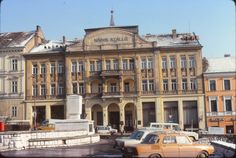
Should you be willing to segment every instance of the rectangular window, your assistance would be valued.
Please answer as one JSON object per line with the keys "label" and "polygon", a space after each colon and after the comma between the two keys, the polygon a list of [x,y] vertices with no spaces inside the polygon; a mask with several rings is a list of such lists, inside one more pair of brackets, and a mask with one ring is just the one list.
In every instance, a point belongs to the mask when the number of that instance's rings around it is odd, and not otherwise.
{"label": "rectangular window", "polygon": [[189,59],[189,66],[190,68],[194,68],[195,66],[195,60],[193,56],[190,56]]}
{"label": "rectangular window", "polygon": [[232,102],[230,97],[226,98],[225,99],[225,110],[228,111],[232,111]]}
{"label": "rectangular window", "polygon": [[45,64],[41,64],[41,74],[46,74],[46,65]]}
{"label": "rectangular window", "polygon": [[230,80],[224,80],[224,90],[230,90],[231,86],[230,88]]}
{"label": "rectangular window", "polygon": [[110,70],[110,60],[106,60],[106,70]]}
{"label": "rectangular window", "polygon": [[142,58],[141,61],[141,68],[142,70],[146,69],[146,58]]}
{"label": "rectangular window", "polygon": [[83,61],[79,61],[79,68],[78,72],[83,72],[84,68],[83,63]]}
{"label": "rectangular window", "polygon": [[18,66],[17,63],[18,62],[17,59],[12,59],[12,69],[13,71],[17,71],[18,68],[16,67]]}
{"label": "rectangular window", "polygon": [[77,94],[77,83],[72,83],[73,90],[73,94]]}
{"label": "rectangular window", "polygon": [[55,63],[51,63],[50,67],[52,68],[50,68],[51,72],[49,73],[54,74],[56,73],[56,68]]}
{"label": "rectangular window", "polygon": [[171,69],[175,69],[176,66],[175,57],[170,57],[170,67]]}
{"label": "rectangular window", "polygon": [[17,117],[17,107],[16,106],[12,106],[12,111],[11,116],[13,117]]}
{"label": "rectangular window", "polygon": [[33,75],[37,75],[38,73],[37,64],[34,64],[32,70]]}
{"label": "rectangular window", "polygon": [[116,83],[111,83],[111,92],[117,92],[117,88]]}
{"label": "rectangular window", "polygon": [[134,70],[134,59],[130,59],[129,63],[130,65],[130,70]]}
{"label": "rectangular window", "polygon": [[79,94],[84,94],[84,84],[83,83],[79,83]]}
{"label": "rectangular window", "polygon": [[90,71],[95,71],[95,62],[94,61],[90,61]]}
{"label": "rectangular window", "polygon": [[149,90],[150,91],[154,91],[154,81],[153,80],[149,80],[149,86],[148,84]]}
{"label": "rectangular window", "polygon": [[32,93],[34,93],[31,95],[36,96],[37,96],[38,90],[37,86],[38,87],[37,85],[33,85],[33,89]]}
{"label": "rectangular window", "polygon": [[217,112],[217,100],[212,100],[210,101],[211,105],[211,112]]}
{"label": "rectangular window", "polygon": [[185,56],[181,56],[181,68],[186,68],[186,57]]}
{"label": "rectangular window", "polygon": [[98,84],[98,92],[101,93],[102,93],[102,84]]}
{"label": "rectangular window", "polygon": [[72,72],[75,73],[77,72],[77,62],[75,61],[73,62],[72,63]]}
{"label": "rectangular window", "polygon": [[123,62],[123,70],[128,70],[128,63],[127,59],[125,59],[121,62]]}
{"label": "rectangular window", "polygon": [[45,96],[46,94],[46,86],[45,85],[41,85],[41,96]]}
{"label": "rectangular window", "polygon": [[148,87],[147,80],[143,80],[142,83],[142,91],[148,91]]}
{"label": "rectangular window", "polygon": [[118,64],[118,60],[113,60],[113,68],[114,70],[118,70],[119,69]]}
{"label": "rectangular window", "polygon": [[129,84],[130,83],[126,82],[124,84],[124,90],[125,92],[129,92]]}
{"label": "rectangular window", "polygon": [[177,90],[177,84],[176,79],[172,79],[171,82],[172,89],[173,91]]}
{"label": "rectangular window", "polygon": [[148,69],[153,69],[153,59],[152,58],[148,58]]}
{"label": "rectangular window", "polygon": [[55,84],[51,84],[51,90],[50,94],[53,95],[57,94],[56,93],[56,89]]}
{"label": "rectangular window", "polygon": [[191,79],[190,82],[190,86],[191,90],[196,90],[197,88],[197,84],[196,79]]}
{"label": "rectangular window", "polygon": [[64,67],[63,63],[58,63],[58,73],[60,74],[64,73]]}
{"label": "rectangular window", "polygon": [[168,79],[164,79],[163,82],[163,91],[168,91]]}
{"label": "rectangular window", "polygon": [[182,90],[187,90],[187,79],[182,79]]}
{"label": "rectangular window", "polygon": [[12,81],[12,93],[17,93],[18,91],[17,81]]}
{"label": "rectangular window", "polygon": [[210,90],[211,91],[215,91],[216,89],[216,82],[217,81],[213,80],[208,81],[210,82],[210,88],[209,86]]}
{"label": "rectangular window", "polygon": [[97,71],[101,71],[102,69],[102,61],[100,60],[98,61],[97,62]]}
{"label": "rectangular window", "polygon": [[58,89],[58,93],[59,95],[63,95],[64,93],[64,85],[61,83],[59,83]]}
{"label": "rectangular window", "polygon": [[167,58],[166,57],[162,57],[162,69],[167,69]]}

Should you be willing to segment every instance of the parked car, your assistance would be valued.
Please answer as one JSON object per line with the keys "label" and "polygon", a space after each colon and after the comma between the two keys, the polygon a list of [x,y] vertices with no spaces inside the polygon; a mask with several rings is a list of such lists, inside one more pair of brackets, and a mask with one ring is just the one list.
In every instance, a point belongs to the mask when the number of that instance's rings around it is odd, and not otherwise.
{"label": "parked car", "polygon": [[181,127],[180,129],[179,124],[175,123],[159,123],[153,122],[151,123],[150,124],[150,128],[158,128],[160,130],[172,130],[180,132],[178,133],[183,133],[189,136],[193,141],[197,141],[199,138],[199,134],[195,132],[191,131],[185,131],[181,130]]}
{"label": "parked car", "polygon": [[134,131],[129,137],[125,137],[117,138],[115,139],[115,143],[113,147],[118,147],[119,149],[123,149],[124,147],[125,146],[134,144],[138,144],[142,142],[146,136],[148,134],[152,132],[157,131],[157,129],[141,129]]}
{"label": "parked car", "polygon": [[96,128],[96,132],[101,135],[111,135],[118,132],[117,129],[114,129],[110,126],[97,126]]}
{"label": "parked car", "polygon": [[165,157],[201,157],[207,157],[213,154],[214,150],[214,147],[210,145],[193,143],[191,139],[186,135],[178,132],[158,131],[160,132],[156,132],[148,134],[142,143],[140,144],[125,146],[123,156],[126,157],[148,157],[152,158]]}

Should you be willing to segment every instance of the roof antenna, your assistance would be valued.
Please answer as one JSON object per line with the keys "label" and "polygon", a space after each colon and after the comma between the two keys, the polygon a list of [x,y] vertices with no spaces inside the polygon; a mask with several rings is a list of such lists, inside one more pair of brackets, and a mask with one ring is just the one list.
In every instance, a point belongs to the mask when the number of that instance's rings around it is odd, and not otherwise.
{"label": "roof antenna", "polygon": [[114,11],[112,9],[111,11],[111,15],[110,22],[110,26],[115,26],[113,15]]}

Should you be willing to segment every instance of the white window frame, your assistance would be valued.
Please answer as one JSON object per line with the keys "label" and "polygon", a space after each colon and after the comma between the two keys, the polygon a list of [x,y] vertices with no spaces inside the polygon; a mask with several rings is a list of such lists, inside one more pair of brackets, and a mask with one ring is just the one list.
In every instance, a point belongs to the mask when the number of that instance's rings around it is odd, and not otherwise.
{"label": "white window frame", "polygon": [[195,68],[195,57],[193,56],[189,56],[189,67],[191,68]]}
{"label": "white window frame", "polygon": [[[211,113],[212,111],[211,106],[211,102],[212,100],[216,100],[217,108],[217,112],[216,110],[217,114],[219,110],[218,97],[216,96],[210,96],[209,99],[209,108]],[[215,112],[215,111],[214,110],[214,112]]]}
{"label": "white window frame", "polygon": [[40,95],[42,96],[46,96],[46,86],[47,85],[43,84],[41,85],[40,86]]}
{"label": "white window frame", "polygon": [[124,92],[130,92],[130,87],[129,89],[130,85],[129,82],[125,82],[124,85]]}
{"label": "white window frame", "polygon": [[147,66],[148,69],[153,69],[153,59],[149,57],[147,63],[148,63]]}
{"label": "white window frame", "polygon": [[154,91],[154,80],[148,80],[148,91]]}
{"label": "white window frame", "polygon": [[84,83],[79,83],[79,94],[84,94]]}
{"label": "white window frame", "polygon": [[[162,57],[162,69],[167,69],[167,57]],[[164,59],[165,59],[165,60],[164,61]]]}
{"label": "white window frame", "polygon": [[[227,112],[233,112],[234,111],[234,107],[233,103],[232,99],[233,101],[233,97],[231,96],[223,96],[224,107],[224,111]],[[231,100],[231,107],[232,111],[226,111],[226,100]]]}
{"label": "white window frame", "polygon": [[77,71],[77,62],[76,61],[72,61],[71,70],[72,73],[76,73]]}
{"label": "white window frame", "polygon": [[55,74],[56,72],[56,64],[54,63],[50,63],[50,74]]}
{"label": "white window frame", "polygon": [[[182,90],[187,90],[187,84],[187,79],[183,79],[182,80]],[[185,80],[186,80],[186,82],[183,82]]]}
{"label": "white window frame", "polygon": [[181,68],[186,68],[187,63],[186,65],[187,62],[186,59],[186,56],[181,56]]}
{"label": "white window frame", "polygon": [[[168,84],[168,79],[163,79],[163,80],[163,84],[162,82],[163,86],[163,91],[168,91],[169,87],[168,89]],[[167,82],[164,82],[165,81],[167,81]]]}
{"label": "white window frame", "polygon": [[117,92],[117,83],[111,83],[110,86],[110,92],[114,93]]}
{"label": "white window frame", "polygon": [[[171,85],[172,91],[176,91],[177,89],[177,79],[172,79],[171,81]],[[174,81],[176,82],[173,82]]]}
{"label": "white window frame", "polygon": [[111,64],[110,60],[106,60],[106,70],[111,70]]}
{"label": "white window frame", "polygon": [[11,92],[14,93],[18,93],[18,81],[17,80],[13,80],[12,82],[11,80]]}
{"label": "white window frame", "polygon": [[171,69],[175,69],[176,67],[176,58],[172,56],[170,58],[170,67]]}
{"label": "white window frame", "polygon": [[128,64],[128,60],[127,59],[123,59],[122,61],[123,65],[123,70],[129,70]]}
{"label": "white window frame", "polygon": [[99,60],[97,62],[96,60],[97,67],[97,71],[102,71],[102,62],[103,61]]}
{"label": "white window frame", "polygon": [[61,74],[63,73],[64,66],[62,62],[59,62],[58,65],[58,73]]}
{"label": "white window frame", "polygon": [[[208,83],[209,87],[208,86],[209,91],[216,91],[217,89],[217,81],[214,79],[210,79]],[[210,83],[210,81],[215,81],[215,90],[211,90]]]}
{"label": "white window frame", "polygon": [[146,80],[142,80],[142,91],[146,92],[147,90],[148,92],[148,81]]}
{"label": "white window frame", "polygon": [[193,78],[191,78],[190,81],[190,89],[193,90],[197,90],[197,79]]}
{"label": "white window frame", "polygon": [[[56,85],[55,84],[51,84],[50,87],[50,95],[56,95]],[[53,85],[55,86],[52,86]]]}
{"label": "white window frame", "polygon": [[40,66],[40,74],[46,74],[46,64],[44,63],[43,62]]}
{"label": "white window frame", "polygon": [[32,73],[33,75],[37,75],[38,73],[38,65],[37,64],[33,64],[32,67]]}
{"label": "white window frame", "polygon": [[113,68],[114,70],[118,70],[119,68],[118,60],[113,60]]}
{"label": "white window frame", "polygon": [[95,70],[95,61],[90,61],[90,72],[96,71]]}
{"label": "white window frame", "polygon": [[12,67],[11,68],[12,71],[17,71],[18,69],[18,60],[16,59],[12,59],[11,62]]}
{"label": "white window frame", "polygon": [[[223,90],[224,90],[228,91],[231,90],[231,80],[229,79],[223,79]],[[225,89],[225,81],[228,80],[230,85],[229,84],[230,89],[228,90]]]}
{"label": "white window frame", "polygon": [[133,63],[135,63],[134,59],[130,59],[129,62],[129,68],[130,70],[134,70],[135,66],[135,64]]}
{"label": "white window frame", "polygon": [[141,61],[141,68],[142,70],[146,69],[147,65],[146,62],[146,58],[142,58]]}
{"label": "white window frame", "polygon": [[78,72],[83,72],[84,70],[84,65],[83,61],[79,61],[78,64]]}
{"label": "white window frame", "polygon": [[63,95],[64,93],[64,87],[63,83],[59,83],[58,86],[58,95]]}
{"label": "white window frame", "polygon": [[17,117],[17,106],[12,106],[11,109],[11,117]]}
{"label": "white window frame", "polygon": [[38,86],[36,84],[32,86],[32,96],[37,96],[38,88],[37,89]]}

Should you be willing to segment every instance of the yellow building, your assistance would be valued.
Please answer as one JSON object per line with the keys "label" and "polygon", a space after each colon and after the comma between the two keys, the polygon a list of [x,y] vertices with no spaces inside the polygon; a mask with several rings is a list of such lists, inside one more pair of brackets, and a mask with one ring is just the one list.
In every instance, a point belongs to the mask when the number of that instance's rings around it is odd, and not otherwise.
{"label": "yellow building", "polygon": [[236,91],[235,87],[236,83],[236,64],[235,57],[231,57],[227,55],[223,58],[208,59],[208,68],[204,74],[205,95],[207,123],[207,127],[220,127],[224,128],[225,133],[236,133]]}
{"label": "yellow building", "polygon": [[[83,118],[95,120],[95,125],[111,125],[115,128],[119,128],[119,124],[123,123],[128,131],[138,127],[148,126],[150,122],[176,122],[180,124],[182,128],[189,128],[191,127],[205,129],[204,95],[203,94],[201,45],[195,35],[188,33],[179,34],[173,29],[171,34],[159,35],[154,35],[148,34],[144,36],[140,36],[138,30],[138,26],[111,26],[109,27],[85,29],[85,34],[84,38],[68,45],[65,51],[52,53],[48,52],[37,51],[33,53],[29,53],[26,58],[27,75],[27,99],[28,119],[32,118],[32,114],[34,105],[43,107],[43,116],[36,116],[45,119],[52,118],[52,106],[57,105],[63,105],[64,109],[66,105],[65,100],[65,95],[78,94],[83,95]],[[51,63],[54,62],[63,63],[64,68],[62,80],[64,89],[64,98],[60,99],[57,98],[58,93],[52,94],[52,86],[55,82],[56,89],[58,92],[59,78],[58,76],[54,82],[52,75],[49,71]],[[37,86],[42,91],[37,98],[46,97],[47,100],[33,99],[32,95],[34,92],[34,80],[31,79],[35,67],[42,69],[47,69],[44,75],[37,74],[38,77]],[[43,84],[41,76],[46,76]],[[56,63],[57,71],[60,66]],[[46,96],[55,96],[53,98]],[[63,113],[65,117],[65,109]]]}
{"label": "yellow building", "polygon": [[35,31],[23,32],[12,32],[0,33],[0,118],[17,119],[25,119],[24,102],[23,104],[25,93],[25,80],[24,76],[26,71],[24,70],[25,66],[24,59],[22,55],[23,53],[27,53],[44,41],[44,35],[39,26],[37,26]]}

